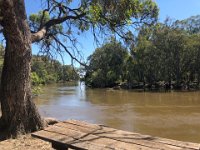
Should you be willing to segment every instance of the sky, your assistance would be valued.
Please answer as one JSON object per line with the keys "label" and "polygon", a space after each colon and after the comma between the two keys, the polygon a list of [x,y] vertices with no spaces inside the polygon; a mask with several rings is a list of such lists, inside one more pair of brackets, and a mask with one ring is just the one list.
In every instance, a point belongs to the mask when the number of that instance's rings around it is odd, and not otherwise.
{"label": "sky", "polygon": [[199,14],[200,16],[200,0],[155,0],[157,4],[160,9],[160,13],[159,17],[160,21],[162,21],[167,17],[169,17],[173,19],[177,19],[180,20],[185,19],[191,16],[197,15]]}
{"label": "sky", "polygon": [[[200,0],[154,0],[157,4],[160,10],[159,17],[159,21],[162,22],[167,18],[165,17],[169,17],[175,20],[180,20],[185,19],[191,16],[200,15]],[[88,56],[92,54],[94,51],[96,47],[96,46],[93,41],[92,35],[89,33],[85,33],[78,39],[80,44],[78,47],[78,49],[82,51],[84,59],[86,60]],[[25,0],[27,15],[29,15],[33,13],[37,13],[40,9],[41,11],[41,0]],[[63,58],[65,64],[71,64],[71,60],[70,57],[65,54]],[[33,52],[33,54],[37,54],[39,48],[35,45],[32,46]],[[59,57],[56,58],[61,61],[61,58]],[[74,0],[76,1],[78,0]]]}

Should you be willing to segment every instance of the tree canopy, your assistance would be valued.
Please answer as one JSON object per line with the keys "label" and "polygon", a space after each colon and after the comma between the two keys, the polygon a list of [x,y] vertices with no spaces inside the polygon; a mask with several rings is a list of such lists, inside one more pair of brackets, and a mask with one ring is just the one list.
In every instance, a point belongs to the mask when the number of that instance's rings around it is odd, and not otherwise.
{"label": "tree canopy", "polygon": [[[32,33],[32,42],[40,44],[42,52],[50,52],[55,51],[60,52],[65,51],[71,56],[72,60],[75,60],[79,62],[78,58],[80,51],[76,49],[77,38],[82,32],[89,31],[93,33],[95,39],[98,40],[99,34],[100,32],[101,37],[109,35],[118,36],[124,39],[128,40],[130,36],[126,36],[130,31],[134,33],[134,28],[135,28],[143,24],[151,25],[157,21],[158,10],[157,6],[154,1],[148,0],[143,1],[137,0],[122,0],[118,1],[110,0],[112,1],[94,0],[84,0],[76,2],[70,0],[62,1],[50,0],[45,3],[46,9],[42,10],[36,14],[32,14],[29,18],[29,23]],[[72,9],[71,5],[75,5]],[[74,45],[70,46],[67,45]]]}
{"label": "tree canopy", "polygon": [[191,34],[200,33],[200,15],[195,15],[197,16],[192,16],[186,19],[182,20],[178,20],[173,23],[173,27],[174,26],[178,28],[186,31]]}
{"label": "tree canopy", "polygon": [[123,68],[124,62],[126,59],[126,58],[128,55],[127,49],[124,47],[123,47],[121,43],[116,41],[115,39],[111,39],[110,41],[106,43],[101,47],[96,49],[94,53],[90,56],[89,57],[89,64],[86,74],[86,84],[93,87],[111,87],[117,85],[117,81],[119,83],[123,78],[124,71]]}
{"label": "tree canopy", "polygon": [[[150,27],[145,25],[141,27],[137,37],[135,38],[134,42],[129,49],[130,52],[128,54],[128,47],[124,48],[127,51],[126,56],[121,55],[122,61],[118,58],[118,63],[112,63],[109,58],[116,58],[116,53],[119,54],[121,53],[117,52],[116,44],[111,41],[105,45],[110,45],[109,50],[105,50],[105,46],[95,50],[95,52],[89,57],[90,63],[89,68],[86,74],[86,83],[94,87],[104,87],[106,82],[107,84],[106,87],[112,87],[116,85],[120,85],[123,82],[122,87],[131,88],[158,89],[167,89],[165,90],[174,89],[199,89],[200,85],[199,58],[200,51],[200,47],[199,40],[200,36],[199,32],[196,32],[197,26],[192,23],[190,28],[182,28],[182,26],[177,26],[177,22],[183,22],[181,21],[176,21],[172,22],[168,19],[163,23],[158,23],[155,25]],[[113,68],[117,70],[115,72],[117,76],[113,76],[108,73],[113,72]],[[115,84],[105,81],[107,80],[114,81]],[[103,60],[101,56],[105,56]],[[111,64],[112,68],[108,68]],[[101,64],[107,64],[105,66]]]}

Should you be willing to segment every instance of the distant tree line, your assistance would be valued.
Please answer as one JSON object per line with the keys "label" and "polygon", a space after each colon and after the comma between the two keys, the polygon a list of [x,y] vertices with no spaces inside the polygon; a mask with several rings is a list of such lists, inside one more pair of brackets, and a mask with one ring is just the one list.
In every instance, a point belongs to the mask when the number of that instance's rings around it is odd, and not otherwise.
{"label": "distant tree line", "polygon": [[128,55],[127,50],[126,48],[122,46],[122,44],[113,39],[108,43],[107,43],[100,48],[97,48],[95,51],[88,59],[90,63],[88,68],[87,69],[85,77],[86,81],[86,84],[89,85],[93,87],[111,87],[116,85],[116,83],[120,82],[124,73],[124,70],[123,70],[126,58]]}
{"label": "distant tree line", "polygon": [[[52,59],[47,57],[48,56],[41,56],[33,55],[32,61],[31,72],[31,77],[32,87],[33,93],[37,93],[39,90],[39,85],[43,85],[51,83],[63,82],[70,81],[75,81],[79,80],[79,76],[77,72],[77,69],[70,65],[63,65],[57,60]],[[4,52],[4,48],[1,44],[0,47],[0,73],[2,72],[3,60]]]}
{"label": "distant tree line", "polygon": [[199,35],[200,27],[200,16],[193,16],[193,17],[180,21],[171,21],[168,19],[163,23],[159,23],[152,27],[143,26],[129,48],[128,48],[116,40],[110,40],[101,47],[96,49],[94,53],[88,58],[89,62],[89,66],[86,70],[85,80],[87,85],[93,87],[110,87],[119,86],[127,88],[159,89],[161,88],[166,89],[199,89],[200,85],[200,33]]}
{"label": "distant tree line", "polygon": [[61,82],[70,81],[74,81],[79,79],[79,77],[77,73],[77,70],[70,65],[62,65],[59,61],[51,59],[45,56],[33,56],[32,60],[31,73],[31,77],[32,85],[46,84],[50,83]]}
{"label": "distant tree line", "polygon": [[62,82],[75,81],[79,80],[79,76],[76,69],[72,66],[70,65],[63,65],[57,60],[51,59],[46,56],[33,56],[32,59],[31,74],[32,92],[32,93],[37,95],[37,94],[41,93],[41,90],[40,85],[44,85],[46,84]]}

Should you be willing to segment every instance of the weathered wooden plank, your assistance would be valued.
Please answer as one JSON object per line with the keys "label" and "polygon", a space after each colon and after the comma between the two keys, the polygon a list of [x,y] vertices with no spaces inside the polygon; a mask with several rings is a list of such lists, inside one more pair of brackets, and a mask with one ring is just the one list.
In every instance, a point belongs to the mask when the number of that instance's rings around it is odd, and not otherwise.
{"label": "weathered wooden plank", "polygon": [[100,147],[93,143],[89,142],[85,141],[87,142],[82,142],[73,144],[74,146],[79,147],[84,147],[84,149],[89,150],[112,150],[112,149],[104,147]]}
{"label": "weathered wooden plank", "polygon": [[[127,142],[131,142],[133,140],[137,140],[141,142],[145,140],[147,142],[150,144],[149,142],[153,143],[151,144],[163,145],[169,145],[170,147],[177,146],[175,147],[186,148],[198,150],[200,149],[200,144],[188,142],[185,142],[173,140],[163,138],[148,136],[150,135],[143,135],[135,133],[133,133],[125,131],[113,129],[111,128],[103,127],[103,129],[99,131],[98,131],[94,134],[98,134],[100,136],[104,136],[108,138],[112,138],[120,140]],[[103,132],[106,131],[108,132]],[[145,144],[147,144],[146,142]]]}
{"label": "weathered wooden plank", "polygon": [[[84,129],[86,128],[82,127],[81,128],[75,124],[70,124],[72,123],[64,122],[66,123],[58,124],[57,124],[58,126],[66,128],[67,129],[65,130],[70,129],[82,132],[88,133],[87,131],[90,129],[91,129],[90,132],[91,130],[90,134],[92,134],[103,138],[112,139],[118,141],[118,143],[122,142],[126,143],[130,144],[129,143],[138,145],[147,147],[156,149],[160,149],[162,146],[162,149],[166,149],[167,150],[172,149],[177,150],[181,150],[182,148],[170,145],[165,145],[160,143],[156,143],[151,141],[148,141],[149,137],[145,136],[140,137],[142,136],[132,133],[130,134],[126,134],[131,132],[129,132],[123,131],[125,132],[119,131],[115,129],[104,127],[102,126],[101,128],[100,125],[98,130],[94,129],[89,128],[89,129]],[[89,126],[85,127],[88,128],[88,127]]]}
{"label": "weathered wooden plank", "polygon": [[46,131],[58,134],[64,136],[68,136],[72,138],[73,139],[75,139],[68,142],[66,142],[70,145],[76,146],[81,145],[82,148],[86,148],[87,149],[88,147],[92,147],[96,149],[113,149],[106,146],[108,145],[106,145],[102,143],[101,144],[92,142],[90,141],[84,140],[84,137],[87,137],[91,139],[95,139],[98,137],[88,134],[89,133],[85,133],[77,131],[70,129],[65,128],[57,126],[54,125],[54,126],[49,127],[44,130]]}
{"label": "weathered wooden plank", "polygon": [[78,131],[74,131],[74,130],[61,127],[54,125],[52,126],[51,126],[47,128],[44,129],[44,131],[46,131],[59,134],[62,135],[64,135],[72,138],[76,140],[82,137],[87,135],[87,133],[80,132]]}
{"label": "weathered wooden plank", "polygon": [[69,123],[65,123],[61,122],[54,125],[57,126],[65,128],[65,127],[71,129],[79,131],[86,133],[95,132],[101,129],[101,127],[99,126],[95,127],[97,128],[92,128],[85,126],[81,126]]}
{"label": "weathered wooden plank", "polygon": [[[88,142],[89,141],[94,144],[96,144],[105,148],[108,147],[106,148],[114,149],[112,148],[122,149],[121,145],[122,146],[123,144],[124,149],[128,149],[127,150],[131,148],[136,149],[143,149],[148,150],[153,148],[156,149],[162,149],[158,146],[150,145],[142,143],[143,144],[139,143],[139,145],[136,141],[136,143],[126,143],[126,142],[114,139],[110,139],[105,137],[102,137],[94,135],[91,133],[85,133],[72,129],[70,129],[65,126],[65,128],[57,126],[53,126],[46,129],[44,130],[46,131],[53,132],[55,133],[69,136],[77,140],[72,141],[68,143],[72,145],[80,143],[83,145],[84,145],[84,142]],[[168,150],[172,148],[168,147],[167,147]]]}
{"label": "weathered wooden plank", "polygon": [[[139,138],[137,139],[145,138],[143,139],[148,138],[146,139],[152,138],[152,136],[139,134],[140,133],[135,133],[127,131],[120,130],[112,128],[102,125],[97,125],[96,123],[96,125],[81,121],[73,120],[68,120],[59,125],[64,125],[63,123],[67,123],[67,127],[69,127],[71,123],[71,125],[72,129],[76,129],[82,131],[87,130],[92,132],[93,131],[94,133],[94,130],[96,134],[112,132],[113,133],[121,135],[125,135],[129,137]],[[60,124],[56,124],[58,125]]]}
{"label": "weathered wooden plank", "polygon": [[108,135],[112,136],[111,134],[113,133],[116,137],[116,134],[123,137],[124,135],[131,138],[139,139],[144,138],[142,139],[147,139],[152,138],[152,136],[139,134],[140,133],[134,133],[126,131],[119,130],[112,128],[107,127],[102,125],[96,126],[95,128],[91,128],[87,126],[81,125],[82,126],[75,124],[71,123],[71,119],[70,122],[66,121],[68,122],[60,123],[56,124],[56,125],[65,127],[65,125],[68,129],[69,128],[83,132],[94,132],[94,134],[101,134],[105,133],[104,134],[108,133]]}
{"label": "weathered wooden plank", "polygon": [[42,130],[31,134],[33,137],[36,137],[46,141],[51,142],[59,141],[64,143],[68,143],[69,142],[74,141],[74,138],[67,136],[63,136],[59,134],[52,132],[50,132]]}
{"label": "weathered wooden plank", "polygon": [[78,149],[92,149],[99,150],[104,149],[108,150],[112,149],[121,150],[127,150],[131,149],[138,150],[153,150],[151,149],[164,150],[200,150],[200,144],[192,143],[188,142],[184,142],[162,138],[154,137],[147,135],[142,135],[142,134],[119,130],[112,128],[107,127],[102,125],[92,124],[86,122],[74,120],[69,120],[61,123],[58,123],[43,130],[32,134],[32,136],[51,142],[55,146],[59,146],[64,148],[66,147]]}
{"label": "weathered wooden plank", "polygon": [[152,140],[159,143],[171,145],[175,145],[179,147],[187,148],[195,150],[200,150],[200,144],[196,143],[186,142],[178,141],[164,138],[156,137],[153,139]]}
{"label": "weathered wooden plank", "polygon": [[78,150],[86,150],[84,149],[80,149],[76,147],[71,146],[73,145],[66,144],[72,141],[74,141],[74,139],[68,136],[66,136],[55,133],[42,130],[43,131],[39,131],[31,134],[33,137],[37,137],[38,138],[52,143],[52,145],[63,145],[61,146],[66,148],[64,149],[71,148],[76,148]]}
{"label": "weathered wooden plank", "polygon": [[[97,144],[102,144],[107,146],[105,147],[108,147],[112,149],[119,150],[152,150],[152,148],[145,146],[129,143],[127,143],[119,141],[112,139],[105,138],[101,137],[97,137],[93,135],[92,135],[85,137],[79,140],[78,142],[92,141],[90,142]],[[154,150],[161,150],[161,148],[154,148]]]}
{"label": "weathered wooden plank", "polygon": [[100,125],[88,123],[84,121],[74,120],[66,120],[68,121],[64,121],[62,122],[67,122],[73,124],[75,124],[79,126],[82,126],[95,129],[100,127],[98,126]]}
{"label": "weathered wooden plank", "polygon": [[[106,145],[99,144],[88,141],[79,141],[78,143],[77,139],[68,136],[68,135],[57,133],[58,130],[57,129],[55,133],[53,129],[52,131],[43,130],[32,134],[33,137],[36,137],[46,141],[50,142],[55,146],[56,144],[56,148],[58,145],[62,145],[62,147],[67,148],[65,149],[70,148],[78,150],[87,150],[89,146],[90,147],[96,149],[103,150],[103,149],[107,150],[111,150],[113,148],[106,147]],[[50,130],[52,129],[47,129]]]}
{"label": "weathered wooden plank", "polygon": [[[101,130],[97,130],[96,133],[99,136],[105,136],[109,138],[116,138],[116,134],[117,136],[117,138],[122,140],[125,141],[129,141],[128,137],[129,138],[131,138],[140,140],[144,140],[153,142],[158,145],[163,144],[164,147],[164,145],[168,145],[171,147],[175,146],[179,148],[186,148],[190,149],[199,150],[200,148],[200,144],[187,142],[183,142],[174,140],[171,140],[163,138],[154,137],[147,135],[143,135],[138,133],[134,133],[126,131],[118,130],[116,129],[103,126],[101,126],[102,128]],[[92,125],[86,122],[74,120],[65,121],[65,123],[67,123],[72,124],[84,127],[94,128],[98,128],[98,125]],[[125,136],[127,138],[122,138]]]}

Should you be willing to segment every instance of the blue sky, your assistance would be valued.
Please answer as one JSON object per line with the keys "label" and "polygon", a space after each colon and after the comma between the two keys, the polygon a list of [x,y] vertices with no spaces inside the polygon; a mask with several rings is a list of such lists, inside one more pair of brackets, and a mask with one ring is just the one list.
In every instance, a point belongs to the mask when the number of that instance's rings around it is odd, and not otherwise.
{"label": "blue sky", "polygon": [[[160,10],[159,19],[161,22],[165,20],[166,17],[169,17],[173,19],[178,19],[180,20],[185,19],[191,16],[198,15],[200,15],[200,0],[154,0],[157,4]],[[94,50],[96,46],[94,44],[93,39],[91,34],[85,33],[87,34],[83,34],[79,39],[80,44],[81,42],[81,46],[77,47],[83,52],[83,57],[86,59]],[[25,0],[26,5],[27,15],[29,15],[32,13],[37,13],[40,9],[41,11],[41,0]],[[69,64],[71,63],[71,59],[66,55],[63,56],[65,64]],[[38,47],[34,45],[33,46],[33,53],[36,54],[38,50]],[[61,60],[59,57],[57,59]],[[78,0],[74,0],[76,1]]]}
{"label": "blue sky", "polygon": [[158,5],[158,6],[160,9],[160,13],[159,17],[162,22],[166,17],[169,17],[173,19],[184,19],[189,17],[192,16],[200,14],[200,0],[155,0]]}

